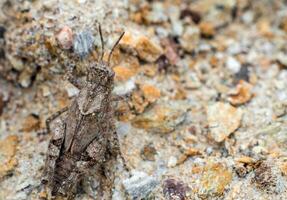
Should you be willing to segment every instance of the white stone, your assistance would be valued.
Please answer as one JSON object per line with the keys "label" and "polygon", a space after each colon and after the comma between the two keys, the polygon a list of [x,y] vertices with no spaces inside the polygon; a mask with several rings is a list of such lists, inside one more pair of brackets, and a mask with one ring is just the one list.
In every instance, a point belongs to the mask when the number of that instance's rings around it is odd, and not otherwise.
{"label": "white stone", "polygon": [[238,61],[233,57],[228,57],[226,61],[226,66],[230,71],[234,73],[238,73],[240,71],[241,65],[239,61]]}

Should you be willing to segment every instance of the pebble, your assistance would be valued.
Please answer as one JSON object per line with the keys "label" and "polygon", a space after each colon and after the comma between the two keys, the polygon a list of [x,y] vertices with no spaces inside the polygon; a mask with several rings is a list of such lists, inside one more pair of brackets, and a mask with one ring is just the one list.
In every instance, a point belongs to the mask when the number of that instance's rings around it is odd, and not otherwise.
{"label": "pebble", "polygon": [[67,26],[64,26],[59,32],[58,34],[57,32],[56,38],[58,42],[62,49],[68,50],[69,49],[73,46],[73,33],[71,28]]}
{"label": "pebble", "polygon": [[18,140],[18,136],[14,135],[11,135],[2,140],[0,140],[0,178],[1,178],[11,172],[17,164],[17,159],[16,161],[15,155],[17,150]]}
{"label": "pebble", "polygon": [[22,87],[27,88],[31,85],[32,81],[31,79],[32,77],[33,72],[29,71],[24,69],[19,76],[18,81]]}
{"label": "pebble", "polygon": [[177,158],[175,156],[171,156],[168,161],[167,166],[171,168],[176,166],[177,164]]}
{"label": "pebble", "polygon": [[212,23],[208,22],[201,22],[199,25],[200,30],[201,34],[202,37],[207,38],[212,38],[215,34],[215,29]]}
{"label": "pebble", "polygon": [[235,74],[239,72],[240,71],[241,65],[235,58],[230,56],[230,57],[227,58],[226,62],[226,66],[231,72]]}
{"label": "pebble", "polygon": [[249,102],[253,95],[251,91],[252,89],[252,85],[247,82],[243,80],[240,80],[238,84],[237,84],[235,89],[230,90],[228,94],[229,94],[228,101],[233,105],[241,105],[245,103]]}
{"label": "pebble", "polygon": [[95,40],[93,35],[90,30],[86,30],[79,33],[75,36],[73,45],[74,51],[76,54],[82,58],[83,58],[88,55],[94,46],[94,40]]}
{"label": "pebble", "polygon": [[38,129],[40,125],[40,121],[39,118],[32,114],[30,115],[29,115],[25,118],[23,123],[22,126],[22,130],[26,132],[30,132],[31,131],[36,130]]}
{"label": "pebble", "polygon": [[181,181],[176,180],[172,178],[170,178],[165,180],[164,179],[163,187],[163,192],[166,199],[173,200],[185,200],[187,197],[187,191],[190,190],[188,186],[184,183]]}
{"label": "pebble", "polygon": [[135,48],[137,52],[139,57],[143,60],[149,62],[155,62],[163,53],[163,51],[161,47],[154,42],[149,39],[149,38],[145,36],[142,36],[138,38],[136,42]]}
{"label": "pebble", "polygon": [[131,78],[131,77],[135,75],[135,72],[129,68],[124,66],[118,65],[119,66],[115,66],[113,69],[115,73],[115,80],[118,81],[126,81]]}
{"label": "pebble", "polygon": [[159,181],[154,177],[148,175],[144,172],[136,171],[134,171],[132,177],[129,178],[124,180],[123,183],[124,187],[126,191],[130,196],[132,200],[140,200],[149,196],[159,183]]}
{"label": "pebble", "polygon": [[160,90],[152,85],[150,84],[144,84],[140,86],[141,90],[142,90],[143,94],[147,101],[152,102],[153,102],[160,98],[161,94]]}
{"label": "pebble", "polygon": [[7,57],[13,68],[14,69],[18,71],[21,71],[25,69],[23,68],[25,68],[23,63],[22,60],[19,59],[11,55],[8,55]]}
{"label": "pebble", "polygon": [[141,128],[146,130],[150,132],[159,133],[168,133],[174,131],[176,127],[184,121],[186,117],[186,111],[184,111],[171,105],[167,104],[157,104],[151,109],[141,115],[135,117],[132,121],[132,125],[137,128]]}
{"label": "pebble", "polygon": [[224,192],[225,188],[228,186],[232,179],[232,174],[231,172],[224,164],[220,163],[208,163],[203,169],[202,176],[200,179],[200,183],[199,196],[203,198],[206,198],[216,196],[221,196]]}
{"label": "pebble", "polygon": [[207,119],[210,131],[211,137],[217,142],[221,142],[223,141],[240,126],[243,113],[243,112],[240,108],[236,108],[226,103],[221,102],[217,102],[207,107]]}
{"label": "pebble", "polygon": [[156,149],[155,148],[152,144],[148,144],[146,145],[145,145],[141,151],[141,157],[144,159],[142,160],[155,161],[155,156],[157,153]]}

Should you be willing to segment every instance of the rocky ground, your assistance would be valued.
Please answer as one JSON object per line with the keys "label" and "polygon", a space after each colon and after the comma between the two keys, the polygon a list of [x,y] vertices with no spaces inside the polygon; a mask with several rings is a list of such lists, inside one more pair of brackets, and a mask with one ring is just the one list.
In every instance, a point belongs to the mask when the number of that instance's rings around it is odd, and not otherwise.
{"label": "rocky ground", "polygon": [[[45,120],[53,113],[68,105],[79,91],[63,77],[70,63],[76,64],[78,78],[86,74],[85,62],[96,62],[101,48],[97,26],[101,24],[106,45],[105,60],[110,49],[123,30],[126,34],[113,54],[111,65],[116,74],[114,93],[122,95],[131,93],[130,98],[115,105],[116,109],[117,129],[120,138],[122,151],[133,176],[129,178],[118,165],[113,199],[161,199],[174,200],[197,199],[251,200],[266,199],[279,200],[287,199],[287,11],[287,1],[263,0],[259,1],[243,0],[168,0],[164,1],[140,0],[42,0],[2,0],[0,15],[0,191],[0,200],[45,199],[48,194],[44,191],[38,191],[50,136],[41,133],[45,126]],[[97,181],[89,176],[87,181],[81,188],[76,198],[80,200],[95,199]],[[75,37],[84,32],[90,36],[90,51],[86,57],[84,51],[78,48]]]}

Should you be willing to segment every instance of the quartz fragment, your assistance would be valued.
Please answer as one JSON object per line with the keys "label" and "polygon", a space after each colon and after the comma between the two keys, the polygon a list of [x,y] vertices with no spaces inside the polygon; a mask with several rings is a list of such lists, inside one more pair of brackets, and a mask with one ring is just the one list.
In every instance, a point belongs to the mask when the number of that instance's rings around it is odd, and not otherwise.
{"label": "quartz fragment", "polygon": [[146,173],[142,172],[134,172],[132,177],[127,179],[123,181],[123,186],[124,184],[125,189],[130,196],[132,200],[139,200],[144,198],[151,194],[152,192],[159,183],[159,181],[154,177],[148,176]]}
{"label": "quartz fragment", "polygon": [[228,57],[226,61],[226,66],[231,72],[235,74],[239,72],[241,68],[241,64],[233,57]]}
{"label": "quartz fragment", "polygon": [[92,49],[94,45],[94,37],[92,33],[90,31],[86,30],[79,33],[75,36],[73,47],[74,47],[74,52],[82,58],[88,55],[88,54]]}
{"label": "quartz fragment", "polygon": [[221,142],[226,139],[229,135],[237,129],[240,125],[243,112],[240,108],[236,108],[228,104],[220,102],[218,102],[214,104],[207,107],[207,118],[210,130],[211,137],[217,142]]}
{"label": "quartz fragment", "polygon": [[148,62],[152,62],[156,61],[163,52],[163,51],[160,46],[155,43],[148,38],[144,36],[140,36],[142,37],[139,37],[136,43],[135,48],[138,54],[141,59]]}

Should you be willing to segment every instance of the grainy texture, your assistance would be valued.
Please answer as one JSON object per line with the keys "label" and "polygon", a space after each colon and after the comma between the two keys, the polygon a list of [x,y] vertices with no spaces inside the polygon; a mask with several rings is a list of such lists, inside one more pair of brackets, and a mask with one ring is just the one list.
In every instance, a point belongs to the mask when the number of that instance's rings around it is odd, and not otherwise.
{"label": "grainy texture", "polygon": [[[114,101],[115,111],[115,128],[118,134],[123,154],[129,167],[145,175],[144,179],[137,178],[134,182],[123,169],[121,162],[116,162],[114,187],[112,200],[124,200],[136,197],[142,190],[150,199],[165,200],[169,197],[163,193],[164,181],[171,178],[186,185],[190,190],[186,191],[186,199],[231,200],[276,200],[287,199],[287,152],[286,148],[287,138],[287,48],[287,8],[286,1],[281,0],[175,0],[156,1],[146,0],[5,0],[0,2],[0,32],[4,37],[0,39],[0,92],[3,97],[4,106],[0,120],[0,142],[14,149],[9,153],[2,147],[0,153],[4,158],[0,163],[7,163],[5,169],[1,171],[0,190],[0,199],[21,200],[47,198],[45,191],[39,191],[39,187],[51,134],[42,134],[41,130],[45,127],[45,120],[54,113],[64,108],[70,108],[80,91],[75,85],[81,85],[89,71],[87,67],[101,58],[101,42],[96,23],[102,25],[105,42],[105,49],[111,49],[114,42],[124,30],[126,33],[110,60],[115,73],[113,94],[124,95],[131,93],[130,98]],[[99,171],[94,167],[79,185],[75,196],[75,200],[89,200],[97,198],[100,178],[95,172]],[[92,48],[86,48],[87,55],[83,57],[74,50],[74,38],[85,30],[89,30],[94,39]],[[51,123],[51,130],[61,127],[67,116],[67,111]],[[76,80],[73,85],[63,78],[72,66]],[[26,126],[27,116],[32,116],[36,126]],[[17,136],[17,142],[8,140],[9,136]],[[104,60],[108,60],[108,51],[104,52]],[[153,182],[159,183],[156,188],[151,187]],[[176,193],[180,196],[183,190],[178,189]],[[65,26],[64,34],[58,37]],[[125,188],[122,183],[131,183]],[[216,181],[209,181],[211,176]]]}

